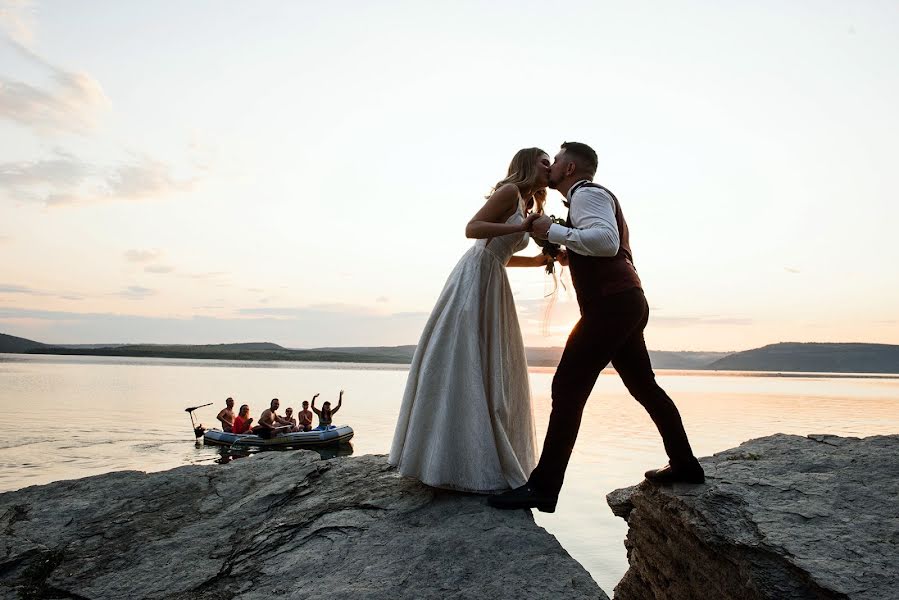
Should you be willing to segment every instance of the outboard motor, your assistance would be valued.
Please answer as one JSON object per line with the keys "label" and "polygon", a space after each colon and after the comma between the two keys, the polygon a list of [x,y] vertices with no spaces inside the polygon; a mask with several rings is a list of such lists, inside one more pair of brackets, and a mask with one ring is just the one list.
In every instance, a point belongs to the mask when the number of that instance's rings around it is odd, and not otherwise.
{"label": "outboard motor", "polygon": [[193,412],[199,408],[200,408],[212,405],[214,403],[209,403],[202,405],[193,407],[189,407],[184,410],[189,413],[191,420],[195,437],[197,439],[202,438],[206,430],[202,425],[195,422]]}

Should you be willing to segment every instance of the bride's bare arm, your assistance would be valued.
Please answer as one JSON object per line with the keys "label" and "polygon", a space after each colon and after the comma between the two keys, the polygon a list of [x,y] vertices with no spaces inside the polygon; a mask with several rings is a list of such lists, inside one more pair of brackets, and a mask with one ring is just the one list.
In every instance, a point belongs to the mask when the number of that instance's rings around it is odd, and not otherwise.
{"label": "bride's bare arm", "polygon": [[519,192],[513,184],[506,184],[494,192],[479,211],[473,217],[466,227],[465,233],[467,238],[482,239],[522,232],[526,231],[533,219],[529,218],[520,224],[509,224],[504,222],[518,209]]}
{"label": "bride's bare arm", "polygon": [[521,256],[512,256],[506,266],[509,267],[528,267],[547,266],[549,259],[548,255],[543,254],[531,257]]}

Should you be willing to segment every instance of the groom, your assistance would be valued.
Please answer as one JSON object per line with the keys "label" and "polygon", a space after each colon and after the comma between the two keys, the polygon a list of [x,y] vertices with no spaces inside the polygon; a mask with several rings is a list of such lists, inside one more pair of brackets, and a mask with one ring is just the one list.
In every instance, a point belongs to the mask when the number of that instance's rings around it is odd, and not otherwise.
{"label": "groom", "polygon": [[648,306],[632,258],[627,225],[617,198],[609,190],[592,182],[598,163],[596,152],[584,143],[565,142],[550,169],[549,186],[566,196],[569,209],[567,226],[554,224],[544,215],[533,222],[533,236],[565,246],[581,315],[569,337],[552,383],[552,411],[540,461],[525,486],[488,498],[489,505],[503,509],[536,508],[544,512],[553,512],[577,435],[586,402],[601,371],[611,362],[632,396],[644,406],[660,432],[670,462],[666,467],[645,472],[649,481],[660,484],[679,482],[702,483],[705,473],[692,452],[677,407],[655,380],[643,335],[648,319]]}

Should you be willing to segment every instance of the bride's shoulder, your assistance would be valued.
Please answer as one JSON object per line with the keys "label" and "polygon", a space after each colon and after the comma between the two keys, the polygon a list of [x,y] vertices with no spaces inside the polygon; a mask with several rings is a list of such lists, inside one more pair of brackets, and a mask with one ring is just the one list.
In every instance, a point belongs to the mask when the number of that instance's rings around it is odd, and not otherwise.
{"label": "bride's shoulder", "polygon": [[491,196],[493,198],[497,200],[506,201],[510,203],[518,203],[522,198],[518,187],[511,183],[507,183],[495,189]]}

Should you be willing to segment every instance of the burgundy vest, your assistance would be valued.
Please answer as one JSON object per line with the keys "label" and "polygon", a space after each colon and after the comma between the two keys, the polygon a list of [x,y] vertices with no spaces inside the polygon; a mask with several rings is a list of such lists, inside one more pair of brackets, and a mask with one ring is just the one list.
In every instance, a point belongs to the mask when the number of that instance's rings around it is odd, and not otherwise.
{"label": "burgundy vest", "polygon": [[[590,182],[584,182],[576,185],[570,196],[572,203],[576,201],[575,193],[581,187],[594,187],[605,191],[612,198],[620,240],[619,252],[613,257],[584,256],[569,249],[568,255],[571,274],[579,304],[582,308],[595,302],[606,296],[634,288],[641,288],[641,282],[635,268],[629,242],[628,228],[619,203],[615,195],[603,186]],[[566,224],[571,227],[570,213]]]}

